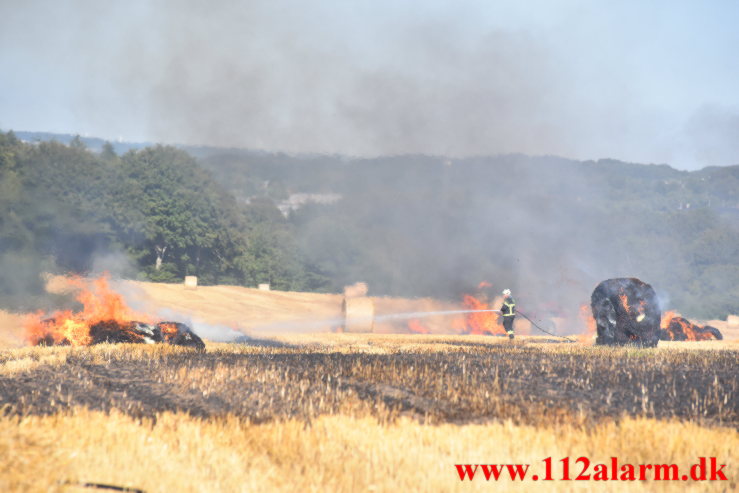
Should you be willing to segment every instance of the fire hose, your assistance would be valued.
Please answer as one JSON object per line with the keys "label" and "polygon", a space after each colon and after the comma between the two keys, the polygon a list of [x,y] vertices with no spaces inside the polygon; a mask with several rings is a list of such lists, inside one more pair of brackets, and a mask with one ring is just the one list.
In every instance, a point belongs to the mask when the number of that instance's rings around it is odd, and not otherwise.
{"label": "fire hose", "polygon": [[521,315],[526,319],[535,327],[542,332],[543,332],[554,337],[555,337],[566,340],[568,342],[576,342],[566,337],[555,334],[544,329],[537,324],[530,318],[522,312],[519,310],[517,310],[516,313]]}
{"label": "fire hose", "polygon": [[114,485],[107,484],[101,483],[85,482],[65,481],[60,481],[59,484],[73,486],[83,488],[103,489],[123,492],[138,493],[145,493],[145,491],[138,488]]}

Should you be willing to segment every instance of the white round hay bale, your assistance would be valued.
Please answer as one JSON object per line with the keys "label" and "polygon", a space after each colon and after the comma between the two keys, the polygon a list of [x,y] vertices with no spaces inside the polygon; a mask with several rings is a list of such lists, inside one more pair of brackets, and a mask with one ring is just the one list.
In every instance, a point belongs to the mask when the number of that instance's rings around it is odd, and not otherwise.
{"label": "white round hay bale", "polygon": [[730,326],[739,326],[739,315],[728,315],[727,318],[727,324]]}
{"label": "white round hay bale", "polygon": [[184,283],[185,290],[186,289],[197,289],[198,281],[198,280],[197,276],[185,276]]}
{"label": "white round hay bale", "polygon": [[372,298],[360,297],[355,298],[347,297],[342,304],[342,313],[344,317],[344,324],[343,331],[353,333],[364,333],[373,332],[374,324],[375,307]]}
{"label": "white round hay bale", "polygon": [[263,291],[271,291],[270,284],[267,283],[263,283],[258,285],[258,290]]}

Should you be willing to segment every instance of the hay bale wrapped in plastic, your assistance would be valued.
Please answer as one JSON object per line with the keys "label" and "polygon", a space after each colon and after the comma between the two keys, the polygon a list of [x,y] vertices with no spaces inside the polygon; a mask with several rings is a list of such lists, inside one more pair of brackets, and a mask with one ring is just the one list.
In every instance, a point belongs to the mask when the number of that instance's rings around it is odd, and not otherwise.
{"label": "hay bale wrapped in plastic", "polygon": [[371,298],[365,297],[345,297],[342,306],[342,312],[344,320],[343,332],[360,333],[364,333],[373,332],[374,328],[374,321],[375,309],[374,302]]}

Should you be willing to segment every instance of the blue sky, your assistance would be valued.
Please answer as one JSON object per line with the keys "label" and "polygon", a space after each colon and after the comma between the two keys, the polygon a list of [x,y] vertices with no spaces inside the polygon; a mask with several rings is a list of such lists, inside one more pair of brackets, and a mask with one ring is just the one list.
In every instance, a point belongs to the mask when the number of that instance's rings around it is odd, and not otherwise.
{"label": "blue sky", "polygon": [[260,1],[110,1],[37,1],[0,3],[0,128],[77,133],[116,139],[233,146],[291,152],[326,152],[368,156],[416,152],[460,156],[505,153],[552,154],[579,159],[614,158],[638,162],[667,163],[684,170],[739,162],[739,1],[657,1],[647,2],[549,1],[527,2],[461,1],[324,1],[308,2]]}

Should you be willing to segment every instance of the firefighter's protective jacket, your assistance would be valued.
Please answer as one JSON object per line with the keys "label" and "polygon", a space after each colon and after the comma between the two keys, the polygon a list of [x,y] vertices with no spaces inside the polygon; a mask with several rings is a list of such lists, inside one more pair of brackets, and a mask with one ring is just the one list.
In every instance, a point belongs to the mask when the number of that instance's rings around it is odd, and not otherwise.
{"label": "firefighter's protective jacket", "polygon": [[505,298],[504,299],[500,309],[501,313],[504,317],[511,316],[515,316],[515,302],[514,297],[510,296]]}

